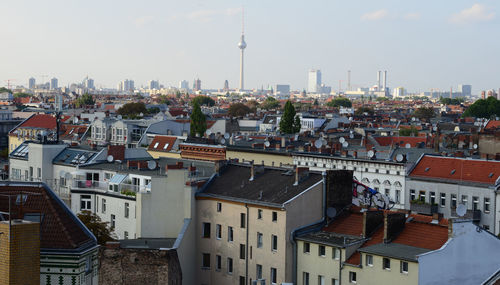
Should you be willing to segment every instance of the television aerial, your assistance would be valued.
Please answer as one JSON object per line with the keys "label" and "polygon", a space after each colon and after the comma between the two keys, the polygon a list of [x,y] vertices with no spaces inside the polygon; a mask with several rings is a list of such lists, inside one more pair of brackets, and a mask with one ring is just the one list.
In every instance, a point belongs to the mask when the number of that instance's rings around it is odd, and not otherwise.
{"label": "television aerial", "polygon": [[456,211],[456,213],[459,217],[463,217],[466,213],[467,209],[466,205],[462,203],[461,203],[457,206]]}
{"label": "television aerial", "polygon": [[152,170],[156,169],[157,165],[157,163],[155,161],[151,160],[147,162],[148,169]]}
{"label": "television aerial", "polygon": [[113,155],[108,155],[107,157],[107,161],[111,163],[112,161],[113,163],[114,159]]}

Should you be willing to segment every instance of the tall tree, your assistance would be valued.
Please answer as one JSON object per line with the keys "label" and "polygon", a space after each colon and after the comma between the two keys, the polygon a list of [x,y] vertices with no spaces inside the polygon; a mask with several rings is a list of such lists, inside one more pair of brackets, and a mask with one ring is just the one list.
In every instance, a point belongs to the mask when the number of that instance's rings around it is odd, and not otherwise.
{"label": "tall tree", "polygon": [[111,241],[115,239],[114,234],[113,228],[109,227],[108,222],[103,222],[100,217],[93,213],[89,211],[83,211],[76,215],[88,229],[93,233],[97,240],[98,244],[105,245],[107,241]]}
{"label": "tall tree", "polygon": [[420,119],[424,119],[427,121],[436,116],[436,115],[433,108],[431,107],[425,108],[427,107],[420,107],[422,108],[418,108],[414,113],[414,116]]}
{"label": "tall tree", "polygon": [[209,106],[213,106],[215,105],[215,101],[211,98],[207,96],[205,96],[199,95],[201,96],[196,96],[191,102],[191,103],[194,107],[195,104],[197,104],[201,106],[205,105]]}
{"label": "tall tree", "polygon": [[195,102],[190,118],[190,134],[193,138],[194,137],[198,134],[199,136],[203,136],[207,128],[205,115],[203,114],[200,107],[198,103]]}
{"label": "tall tree", "polygon": [[491,96],[486,99],[479,99],[473,104],[464,112],[463,117],[471,117],[486,118],[490,118],[493,116],[500,116],[500,100],[498,100],[492,96]]}
{"label": "tall tree", "polygon": [[76,102],[76,106],[79,107],[90,105],[94,105],[95,103],[94,99],[93,99],[92,95],[86,93],[79,97]]}
{"label": "tall tree", "polygon": [[284,108],[284,111],[279,124],[281,133],[290,134],[300,131],[301,126],[300,123],[300,117],[296,116],[296,112],[294,107],[290,101],[287,101]]}
{"label": "tall tree", "polygon": [[251,112],[250,108],[246,105],[242,103],[233,103],[229,108],[228,112],[230,116],[235,117],[241,117],[246,115]]}

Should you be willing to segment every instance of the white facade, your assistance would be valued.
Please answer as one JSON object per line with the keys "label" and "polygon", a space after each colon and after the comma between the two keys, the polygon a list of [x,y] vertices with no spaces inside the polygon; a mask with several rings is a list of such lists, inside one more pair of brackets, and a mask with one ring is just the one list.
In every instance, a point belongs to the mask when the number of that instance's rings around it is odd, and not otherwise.
{"label": "white facade", "polygon": [[320,90],[321,85],[322,81],[321,75],[321,71],[319,70],[311,69],[313,70],[309,70],[308,77],[308,92],[311,93],[318,93]]}

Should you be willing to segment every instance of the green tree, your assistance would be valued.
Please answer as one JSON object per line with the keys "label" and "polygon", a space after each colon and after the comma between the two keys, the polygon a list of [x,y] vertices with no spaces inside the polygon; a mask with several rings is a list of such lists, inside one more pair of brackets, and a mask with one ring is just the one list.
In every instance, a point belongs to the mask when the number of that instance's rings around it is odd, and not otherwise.
{"label": "green tree", "polygon": [[274,97],[267,97],[261,105],[261,108],[268,110],[272,109],[276,109],[279,108],[280,104]]}
{"label": "green tree", "polygon": [[327,106],[332,107],[341,107],[339,106],[346,107],[352,107],[352,102],[347,98],[339,97],[341,98],[337,98],[333,99],[327,103]]}
{"label": "green tree", "polygon": [[486,99],[479,99],[473,104],[469,106],[462,116],[465,117],[489,118],[493,116],[500,116],[500,100],[498,100],[492,96],[491,96]]}
{"label": "green tree", "polygon": [[11,90],[4,87],[0,87],[0,93],[9,92],[7,93],[12,93],[12,91]]}
{"label": "green tree", "polygon": [[93,213],[89,211],[83,211],[76,215],[88,229],[93,233],[97,240],[98,244],[105,245],[107,241],[111,241],[115,240],[114,228],[109,227],[108,222],[103,222],[100,217]]}
{"label": "green tree", "polygon": [[354,114],[357,115],[364,115],[366,113],[371,116],[375,113],[373,108],[367,107],[360,107],[357,109],[356,110]]}
{"label": "green tree", "polygon": [[300,131],[301,126],[300,124],[300,120],[299,116],[296,116],[296,112],[294,107],[292,103],[289,101],[287,101],[284,108],[284,111],[279,124],[281,132],[287,134],[292,134],[297,132]]}
{"label": "green tree", "polygon": [[256,112],[258,107],[259,107],[259,103],[255,100],[252,100],[248,102],[247,105],[250,109],[250,111],[254,113]]}
{"label": "green tree", "polygon": [[411,128],[400,128],[399,133],[400,136],[417,136],[418,134],[418,130],[413,126],[409,127]]}
{"label": "green tree", "polygon": [[211,98],[207,96],[205,96],[199,95],[201,96],[196,96],[191,102],[191,103],[193,107],[196,103],[197,104],[200,106],[210,106],[210,107],[215,105],[215,101]]}
{"label": "green tree", "polygon": [[450,105],[458,105],[464,102],[465,101],[463,97],[455,98],[448,98],[440,97],[440,102],[441,104]]}
{"label": "green tree", "polygon": [[17,92],[19,93],[15,93],[14,96],[13,94],[14,98],[24,98],[33,96],[32,94],[21,92]]}
{"label": "green tree", "polygon": [[144,114],[148,113],[148,111],[144,103],[142,102],[130,102],[132,103],[127,103],[125,104],[117,110],[117,114],[124,116],[131,117],[135,117],[139,115],[140,113]]}
{"label": "green tree", "polygon": [[230,116],[235,117],[241,117],[246,115],[251,112],[250,108],[246,105],[242,103],[234,103],[229,107],[229,111],[228,112]]}
{"label": "green tree", "polygon": [[93,98],[91,94],[85,93],[76,100],[75,104],[77,107],[81,107],[90,105],[94,105],[95,103],[94,99]]}
{"label": "green tree", "polygon": [[150,107],[152,108],[148,108],[147,111],[148,114],[156,114],[160,112],[161,111],[159,107]]}
{"label": "green tree", "polygon": [[190,134],[193,138],[197,135],[203,136],[207,128],[205,115],[203,114],[200,107],[198,103],[195,102],[195,105],[193,106],[193,110],[190,117]]}
{"label": "green tree", "polygon": [[413,115],[418,118],[422,120],[422,119],[428,121],[432,118],[436,116],[436,114],[433,108],[431,107],[420,107],[415,111]]}

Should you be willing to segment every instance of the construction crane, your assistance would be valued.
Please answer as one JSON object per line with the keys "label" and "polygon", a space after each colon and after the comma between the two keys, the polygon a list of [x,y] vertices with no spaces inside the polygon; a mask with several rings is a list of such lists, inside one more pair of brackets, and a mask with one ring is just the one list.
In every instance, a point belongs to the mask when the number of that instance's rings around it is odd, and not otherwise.
{"label": "construction crane", "polygon": [[9,79],[5,80],[7,83],[7,89],[9,89],[10,91],[11,87],[11,82],[16,81],[16,79]]}

